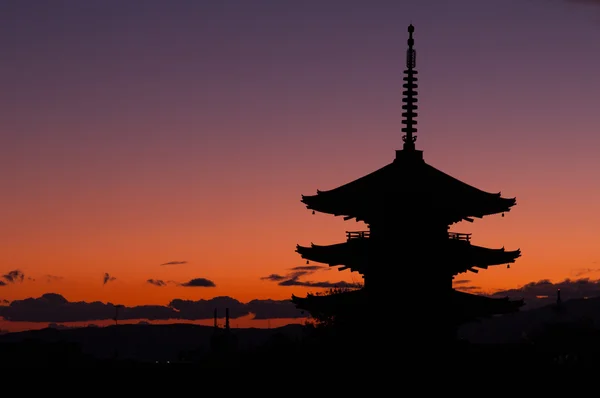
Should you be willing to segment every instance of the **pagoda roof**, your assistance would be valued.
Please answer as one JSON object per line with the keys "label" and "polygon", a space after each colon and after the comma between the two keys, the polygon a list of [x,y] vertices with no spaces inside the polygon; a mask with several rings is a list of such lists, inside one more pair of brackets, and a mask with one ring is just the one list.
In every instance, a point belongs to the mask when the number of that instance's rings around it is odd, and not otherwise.
{"label": "pagoda roof", "polygon": [[[504,298],[494,298],[462,292],[452,289],[451,296],[451,310],[456,319],[460,324],[474,319],[496,315],[511,313],[518,311],[524,304],[524,300],[510,300],[508,297]],[[326,314],[335,314],[341,311],[346,311],[364,306],[367,298],[364,288],[359,290],[344,291],[344,292],[327,295],[315,295],[309,294],[305,297],[299,297],[292,295],[292,302],[300,309],[312,312],[318,312]]]}
{"label": "pagoda roof", "polygon": [[[339,266],[340,271],[348,269],[363,274],[367,271],[369,238],[365,239],[351,239],[346,242],[329,245],[316,245],[311,243],[309,247],[297,245],[296,250],[302,258],[320,263],[326,264],[332,267]],[[448,252],[447,270],[454,275],[469,271],[477,273],[477,268],[486,269],[490,266],[513,263],[521,254],[520,249],[508,251],[503,248],[496,249],[477,246],[461,240],[448,239]]]}
{"label": "pagoda roof", "polygon": [[298,245],[296,247],[296,251],[304,259],[321,263],[326,264],[332,267],[340,266],[339,271],[348,270],[364,273],[367,261],[368,261],[367,253],[368,239],[352,239],[346,242],[323,246],[313,244],[309,247]]}
{"label": "pagoda roof", "polygon": [[308,209],[351,219],[368,222],[379,217],[385,217],[393,213],[399,214],[403,211],[408,211],[421,217],[431,214],[441,218],[449,224],[463,220],[472,221],[472,217],[482,218],[487,215],[508,212],[516,203],[516,198],[503,198],[500,193],[492,193],[481,190],[459,180],[443,172],[428,164],[423,160],[422,151],[414,150],[399,150],[393,162],[369,174],[336,188],[326,191],[317,191],[316,195],[309,196],[303,195],[302,200]]}

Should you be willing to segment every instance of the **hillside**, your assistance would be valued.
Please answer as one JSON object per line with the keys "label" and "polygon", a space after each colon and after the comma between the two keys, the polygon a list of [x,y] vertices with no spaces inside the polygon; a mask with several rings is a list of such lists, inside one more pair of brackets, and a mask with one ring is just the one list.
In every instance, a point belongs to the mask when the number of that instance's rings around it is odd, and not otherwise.
{"label": "hillside", "polygon": [[490,318],[464,325],[459,332],[459,337],[473,343],[495,344],[506,343],[516,343],[543,331],[548,324],[569,323],[579,323],[584,322],[596,328],[600,328],[600,297],[586,299],[574,299],[562,303],[561,310],[557,312],[557,308],[554,304],[497,317]]}
{"label": "hillside", "polygon": [[[177,361],[181,352],[193,350],[208,351],[214,331],[213,327],[187,324],[151,325],[138,324],[103,327],[92,327],[65,329],[48,328],[39,330],[11,333],[0,336],[0,343],[16,343],[34,340],[49,343],[73,343],[79,345],[83,353],[99,359],[106,359],[114,357],[116,351],[120,359],[131,359],[139,361]],[[277,335],[282,335],[293,340],[300,338],[303,326],[295,324],[273,329],[232,329],[232,333],[237,337],[239,349],[250,349],[261,346]]]}

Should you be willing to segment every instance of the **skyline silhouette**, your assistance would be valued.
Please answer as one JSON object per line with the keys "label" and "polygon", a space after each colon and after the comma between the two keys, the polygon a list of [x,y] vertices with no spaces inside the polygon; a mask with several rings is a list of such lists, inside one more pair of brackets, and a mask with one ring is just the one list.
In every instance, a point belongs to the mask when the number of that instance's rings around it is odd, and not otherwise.
{"label": "skyline silhouette", "polygon": [[[0,65],[7,73],[0,77],[0,106],[8,116],[0,119],[0,154],[2,158],[3,258],[0,268],[0,322],[1,331],[42,327],[47,323],[111,321],[115,304],[123,305],[118,321],[210,321],[214,298],[231,301],[232,317],[246,326],[253,325],[250,314],[258,314],[258,325],[299,322],[303,315],[285,300],[331,288],[359,287],[363,281],[356,272],[339,272],[299,260],[294,248],[298,242],[337,243],[340,231],[368,229],[362,224],[311,213],[298,204],[299,192],[331,189],[378,168],[402,144],[401,99],[405,28],[411,21],[419,30],[420,99],[419,143],[431,165],[490,193],[502,188],[502,197],[519,197],[519,206],[505,216],[456,225],[456,231],[471,233],[475,246],[519,248],[525,253],[508,271],[502,266],[454,278],[454,289],[496,297],[525,298],[525,309],[537,307],[560,286],[564,300],[600,296],[599,208],[598,161],[598,120],[600,52],[592,51],[600,41],[600,28],[589,15],[591,9],[600,14],[600,7],[568,1],[490,2],[485,7],[470,0],[455,6],[432,0],[425,5],[327,1],[282,5],[260,0],[253,8],[238,2],[235,7],[181,3],[169,6],[156,1],[125,5],[110,1],[85,7],[66,0],[67,9],[53,9],[10,1],[0,5],[0,40],[7,53]],[[183,302],[201,308],[201,315],[183,316],[174,310]],[[413,289],[426,291],[432,282],[424,276]],[[406,276],[399,272],[389,284],[401,286]]]}

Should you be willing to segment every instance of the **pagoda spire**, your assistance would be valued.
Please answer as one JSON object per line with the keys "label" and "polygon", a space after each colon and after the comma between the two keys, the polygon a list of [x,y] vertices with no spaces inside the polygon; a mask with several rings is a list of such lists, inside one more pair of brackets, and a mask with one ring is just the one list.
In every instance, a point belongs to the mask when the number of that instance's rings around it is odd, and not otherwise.
{"label": "pagoda spire", "polygon": [[415,150],[416,132],[417,130],[415,126],[417,123],[416,119],[417,113],[415,112],[418,108],[417,104],[417,94],[416,90],[418,86],[416,83],[418,80],[416,76],[417,72],[415,69],[416,65],[416,52],[413,47],[414,43],[413,35],[414,27],[411,23],[408,28],[409,36],[408,42],[408,47],[406,55],[406,67],[403,87],[405,88],[402,109],[405,111],[402,113],[403,119],[402,123],[404,126],[401,131],[405,133],[402,138],[404,142],[403,147],[404,151],[411,151]]}

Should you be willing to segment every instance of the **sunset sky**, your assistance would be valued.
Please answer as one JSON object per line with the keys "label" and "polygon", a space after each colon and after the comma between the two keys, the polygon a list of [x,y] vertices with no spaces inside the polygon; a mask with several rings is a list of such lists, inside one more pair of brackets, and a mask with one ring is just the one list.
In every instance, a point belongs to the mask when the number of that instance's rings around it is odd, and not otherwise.
{"label": "sunset sky", "polygon": [[[369,0],[223,0],[203,1],[181,0],[0,0],[0,276],[0,305],[52,292],[74,301],[167,305],[173,299],[199,300],[225,295],[246,303],[254,299],[287,299],[319,288],[281,285],[261,278],[274,274],[285,275],[304,263],[295,250],[295,244],[343,242],[346,230],[362,230],[365,225],[324,214],[312,215],[300,201],[301,195],[334,188],[390,163],[401,146],[402,83],[408,24],[414,23],[419,77],[419,127],[417,145],[430,165],[481,189],[517,199],[517,205],[503,218],[497,215],[450,229],[473,234],[473,244],[523,250],[515,265],[457,277],[486,294],[545,279],[600,278],[600,1],[534,0],[429,0],[407,1]],[[360,274],[330,270],[303,275],[299,282],[361,282]]]}

